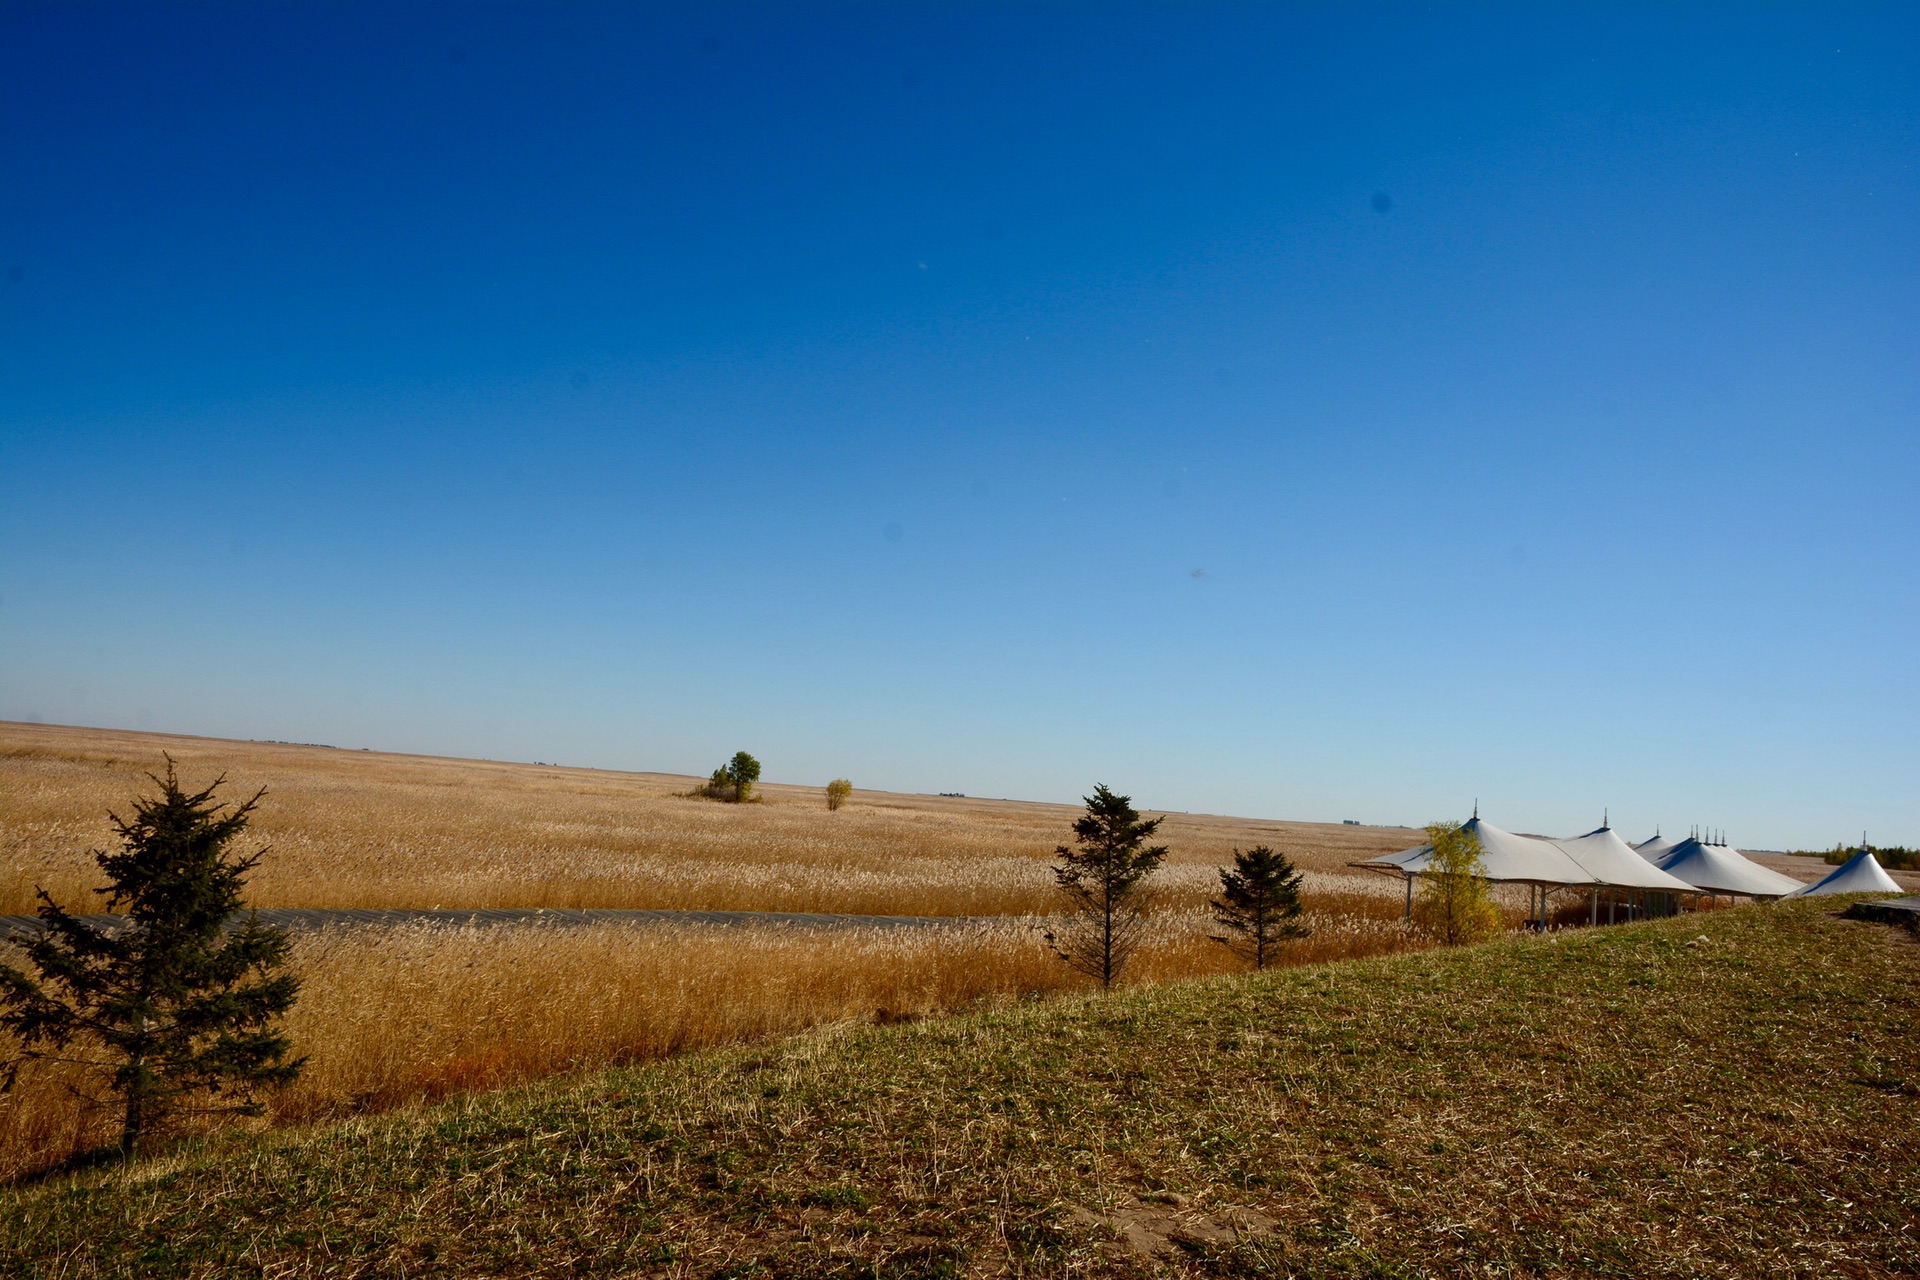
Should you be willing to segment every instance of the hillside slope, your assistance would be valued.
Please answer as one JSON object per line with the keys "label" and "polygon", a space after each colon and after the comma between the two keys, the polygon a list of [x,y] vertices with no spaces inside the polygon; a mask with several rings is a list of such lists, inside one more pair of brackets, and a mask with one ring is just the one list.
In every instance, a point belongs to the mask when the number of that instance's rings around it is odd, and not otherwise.
{"label": "hillside slope", "polygon": [[1561,936],[996,1010],[910,1025],[856,1027],[330,1128],[224,1141],[137,1171],[13,1191],[0,1205],[0,1272],[11,1275],[725,1275],[1150,1274],[1888,1275],[1920,1269],[1920,947],[1903,931],[1836,919],[1832,904],[1800,903]]}

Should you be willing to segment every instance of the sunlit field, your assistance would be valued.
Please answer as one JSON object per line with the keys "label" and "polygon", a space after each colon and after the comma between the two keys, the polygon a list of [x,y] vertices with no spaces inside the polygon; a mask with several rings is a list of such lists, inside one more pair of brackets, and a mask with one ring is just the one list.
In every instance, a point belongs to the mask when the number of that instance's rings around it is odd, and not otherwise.
{"label": "sunlit field", "polygon": [[[1049,861],[1078,810],[1071,806],[855,791],[847,807],[829,813],[819,788],[765,784],[759,804],[729,805],[684,796],[699,779],[9,723],[0,725],[0,914],[32,912],[36,884],[66,903],[84,902],[95,882],[87,850],[111,842],[108,809],[123,810],[168,751],[189,785],[226,773],[233,798],[268,791],[251,832],[272,849],[253,877],[249,895],[257,906],[398,908],[561,907],[731,909],[954,916],[1025,915],[1054,909]],[[1167,907],[1202,906],[1232,848],[1266,842],[1311,872],[1340,874],[1350,861],[1418,844],[1418,831],[1169,814],[1160,836],[1173,852],[1159,882]],[[1147,780],[1091,779],[1130,793],[1143,812],[1156,813]],[[1340,887],[1391,895],[1392,883],[1342,873]]]}
{"label": "sunlit field", "polygon": [[[825,1024],[902,1020],[1089,989],[1043,942],[1044,917],[1058,906],[1049,866],[1078,810],[1075,806],[863,792],[832,813],[817,788],[765,785],[762,802],[733,806],[686,796],[697,779],[7,723],[0,733],[0,914],[31,912],[36,885],[71,907],[97,908],[90,850],[113,843],[107,810],[124,810],[169,752],[189,786],[226,773],[230,800],[268,789],[250,836],[270,848],[249,886],[255,906],[402,908],[580,907],[795,911],[955,918],[923,929],[678,924],[482,927],[339,927],[296,933],[292,962],[306,984],[287,1026],[308,1065],[298,1084],[272,1099],[267,1125],[283,1125],[411,1106],[454,1095],[741,1041],[766,1041]],[[1283,949],[1282,966],[1371,956],[1427,946],[1403,920],[1400,882],[1351,870],[1348,862],[1416,843],[1418,831],[1169,814],[1161,831],[1172,857],[1155,879],[1153,928],[1126,975],[1128,985],[1165,984],[1230,972],[1241,963],[1215,941],[1205,904],[1232,849],[1267,842],[1303,866],[1309,937]],[[111,1139],[113,1115],[85,1104],[59,1069],[33,1069],[0,1102],[0,1179],[47,1167]],[[1516,926],[1527,899],[1512,885],[1497,895]],[[1567,903],[1560,923],[1583,924],[1584,906]]]}
{"label": "sunlit field", "polygon": [[[285,1124],[383,1110],[558,1074],[642,1061],[731,1042],[770,1039],[831,1022],[904,1021],[963,1008],[1089,989],[1091,985],[1052,956],[1032,921],[1008,920],[909,930],[690,925],[482,928],[337,928],[297,934],[293,962],[308,984],[287,1028],[309,1063],[299,1083],[273,1099],[269,1124]],[[61,1069],[28,1070],[13,1093],[0,1098],[0,1178],[14,1177],[112,1141],[114,1114],[83,1105]],[[1315,932],[1287,956],[1293,963],[1380,954],[1426,945],[1396,919],[1381,917],[1378,897],[1327,901],[1310,916]],[[1159,916],[1130,973],[1136,984],[1162,983],[1244,968],[1207,938],[1204,917],[1181,911]]]}
{"label": "sunlit field", "polygon": [[[1840,919],[1832,904],[1806,901],[1239,977],[1134,986],[1105,999],[1004,1000],[907,1026],[869,1010],[805,1033],[255,1137],[231,1133],[122,1171],[110,1167],[0,1192],[0,1273],[76,1277],[324,1275],[889,1276],[1403,1276],[1866,1277],[1916,1274],[1920,1151],[1913,1143],[1911,1082],[1920,1076],[1920,971],[1905,931]],[[452,969],[452,953],[393,971],[408,994]],[[855,1007],[877,991],[847,987],[824,998]],[[316,1091],[340,1088],[316,1060]],[[423,1024],[448,1006],[432,995]]]}
{"label": "sunlit field", "polygon": [[[400,1107],[479,1089],[850,1020],[896,1020],[1083,989],[1089,984],[1047,950],[1039,918],[1057,907],[1049,864],[1078,809],[1070,806],[857,792],[848,807],[830,813],[818,789],[768,784],[762,802],[735,806],[685,796],[697,779],[12,724],[0,727],[0,914],[31,912],[36,885],[71,907],[93,908],[97,872],[86,852],[113,842],[107,810],[123,810],[169,752],[189,785],[226,773],[232,800],[268,788],[251,835],[270,849],[250,882],[254,905],[318,907],[588,907],[765,910],[980,918],[919,930],[676,925],[488,928],[337,928],[297,934],[293,962],[306,984],[288,1027],[309,1064],[299,1084],[272,1100],[271,1124]],[[1156,881],[1154,929],[1126,975],[1130,984],[1164,983],[1230,971],[1240,962],[1212,940],[1204,905],[1232,848],[1264,842],[1286,850],[1304,868],[1311,937],[1286,949],[1284,964],[1366,956],[1425,945],[1401,920],[1397,884],[1345,869],[1347,861],[1413,843],[1411,831],[1170,814],[1161,832],[1173,855]],[[0,1177],[44,1167],[109,1139],[113,1116],[84,1104],[58,1070],[29,1071],[0,1104]]]}

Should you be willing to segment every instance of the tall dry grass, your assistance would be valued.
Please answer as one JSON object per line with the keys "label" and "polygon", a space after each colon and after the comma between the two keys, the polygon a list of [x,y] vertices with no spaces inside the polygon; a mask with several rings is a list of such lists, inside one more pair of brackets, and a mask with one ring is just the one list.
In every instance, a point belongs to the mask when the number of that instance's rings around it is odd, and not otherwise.
{"label": "tall dry grass", "polygon": [[[595,928],[332,930],[297,936],[293,960],[308,985],[288,1025],[310,1066],[300,1083],[274,1100],[272,1124],[310,1120],[856,1018],[921,1016],[977,1001],[1040,997],[1084,983],[1046,950],[1031,919],[1058,906],[1049,863],[1079,811],[1072,806],[859,792],[835,813],[817,789],[763,784],[761,803],[735,807],[685,797],[695,779],[0,723],[0,914],[31,912],[36,885],[72,908],[91,907],[98,873],[86,851],[112,844],[108,809],[123,811],[167,751],[191,784],[226,773],[232,798],[269,789],[250,834],[272,847],[248,886],[253,905],[321,907],[611,907],[1001,917],[1000,921],[914,932],[657,925]],[[1232,848],[1269,843],[1304,867],[1315,935],[1290,950],[1296,963],[1419,946],[1400,920],[1397,883],[1343,872],[1348,861],[1413,843],[1409,831],[1170,814],[1161,833],[1174,852],[1157,879],[1156,923],[1130,980],[1167,982],[1231,969],[1231,953],[1208,941],[1204,905]],[[31,1073],[0,1104],[0,1177],[44,1167],[109,1137],[111,1116],[84,1107],[57,1069]]]}
{"label": "tall dry grass", "polygon": [[[96,875],[86,853],[113,840],[106,812],[126,809],[165,750],[194,784],[225,772],[233,796],[269,789],[251,833],[273,848],[249,885],[254,905],[381,908],[580,907],[767,910],[920,915],[1024,915],[1054,909],[1049,860],[1078,812],[1074,806],[863,792],[832,813],[819,789],[763,783],[761,803],[732,806],[683,796],[696,779],[0,722],[0,914],[32,912],[36,885],[68,904],[90,902]],[[1160,834],[1173,851],[1163,881],[1172,902],[1200,906],[1232,848],[1269,843],[1309,871],[1335,875],[1353,860],[1418,843],[1419,832],[1170,813]],[[1135,803],[1152,813],[1152,794],[1134,786]]]}
{"label": "tall dry grass", "polygon": [[[1045,948],[1037,921],[1010,919],[918,930],[676,925],[491,928],[334,928],[296,936],[292,962],[307,984],[286,1025],[299,1051],[311,1059],[300,1081],[273,1099],[269,1124],[289,1124],[399,1107],[555,1074],[648,1059],[724,1043],[770,1038],[844,1020],[900,1020],[953,1010],[972,1003],[1048,996],[1091,987]],[[23,1072],[19,1087],[0,1099],[0,1178],[17,1178],[111,1141],[114,1115],[83,1104],[64,1068]],[[1312,937],[1289,946],[1288,963],[1318,962],[1417,947],[1424,944],[1372,897],[1330,898],[1309,911]],[[1206,938],[1207,920],[1198,912],[1162,912],[1128,975],[1129,982],[1168,982],[1241,968],[1234,956]]]}

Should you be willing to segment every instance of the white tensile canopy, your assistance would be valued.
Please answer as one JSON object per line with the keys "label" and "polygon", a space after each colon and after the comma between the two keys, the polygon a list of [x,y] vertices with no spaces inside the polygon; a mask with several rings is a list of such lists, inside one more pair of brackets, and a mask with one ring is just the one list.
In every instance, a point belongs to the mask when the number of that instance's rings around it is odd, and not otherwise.
{"label": "white tensile canopy", "polygon": [[[1484,877],[1490,881],[1527,883],[1552,887],[1653,889],[1667,892],[1694,893],[1695,886],[1662,871],[1638,857],[1611,829],[1605,827],[1578,837],[1560,840],[1509,833],[1475,816],[1463,828],[1478,838]],[[1432,861],[1432,845],[1424,846],[1359,862],[1356,866],[1412,876],[1425,871]]]}
{"label": "white tensile canopy", "polygon": [[[1462,827],[1478,839],[1484,878],[1499,882],[1518,882],[1562,886],[1594,884],[1592,877],[1552,841],[1543,838],[1515,835],[1475,817]],[[1409,876],[1422,874],[1432,861],[1433,849],[1429,843],[1419,847],[1353,864],[1364,868],[1386,870]]]}
{"label": "white tensile canopy", "polygon": [[1881,866],[1870,850],[1862,849],[1859,853],[1818,881],[1800,888],[1789,896],[1807,896],[1872,892],[1902,893],[1901,888]]}
{"label": "white tensile canopy", "polygon": [[1669,892],[1691,892],[1693,886],[1661,869],[1640,856],[1607,826],[1585,835],[1553,841],[1592,874],[1596,882],[1603,887],[1648,889]]}
{"label": "white tensile canopy", "polygon": [[1641,857],[1656,866],[1661,865],[1662,859],[1682,842],[1657,836],[1634,846],[1634,851]]}
{"label": "white tensile canopy", "polygon": [[1677,846],[1663,857],[1661,869],[1701,892],[1761,898],[1779,898],[1798,892],[1804,887],[1803,883],[1750,861],[1730,846],[1705,844],[1694,837]]}

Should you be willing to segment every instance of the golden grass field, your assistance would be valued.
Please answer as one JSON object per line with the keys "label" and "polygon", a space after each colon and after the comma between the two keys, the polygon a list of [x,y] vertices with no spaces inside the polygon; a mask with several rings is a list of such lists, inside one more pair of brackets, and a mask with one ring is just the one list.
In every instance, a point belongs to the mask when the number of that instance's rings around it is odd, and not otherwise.
{"label": "golden grass field", "polygon": [[[731,805],[684,797],[698,778],[388,754],[118,731],[0,723],[0,914],[31,913],[37,884],[68,904],[83,901],[95,882],[87,851],[112,842],[107,810],[122,809],[169,752],[189,784],[225,773],[234,799],[268,789],[251,832],[272,849],[249,885],[256,906],[433,908],[526,907],[685,908],[927,915],[1026,915],[1054,908],[1049,862],[1078,812],[1077,806],[860,792],[840,812],[828,812],[821,788],[764,784],[759,804]],[[1171,813],[1159,833],[1172,852],[1160,880],[1171,906],[1201,906],[1233,848],[1266,842],[1315,875],[1338,874],[1342,890],[1396,892],[1386,879],[1346,874],[1347,862],[1419,844],[1419,831]],[[1149,793],[1131,789],[1142,812],[1154,812]]]}
{"label": "golden grass field", "polygon": [[[295,934],[293,964],[307,984],[287,1023],[289,1034],[311,1059],[299,1082],[272,1100],[270,1124],[292,1124],[408,1106],[448,1096],[739,1041],[766,1039],[842,1021],[905,1021],[967,1007],[1088,989],[1089,984],[1050,955],[1032,924],[1011,919],[914,930],[695,925],[480,928],[336,928]],[[0,1178],[17,1176],[112,1140],[114,1115],[78,1104],[66,1069],[43,1067],[23,1074],[21,1087],[0,1101]],[[1240,968],[1205,936],[1203,918],[1183,912],[1160,916],[1131,973],[1136,982],[1160,983]],[[1363,956],[1425,946],[1402,922],[1334,908],[1313,913],[1316,934],[1298,945],[1297,962]]]}
{"label": "golden grass field", "polygon": [[[1055,907],[1049,862],[1078,810],[1072,806],[859,792],[836,813],[816,788],[764,785],[762,803],[732,806],[683,796],[698,779],[6,723],[0,732],[0,914],[31,912],[38,885],[72,908],[89,909],[97,874],[87,851],[112,844],[108,809],[122,810],[169,753],[189,785],[226,773],[230,799],[268,789],[250,834],[271,848],[249,884],[254,905],[320,907],[576,907],[728,909],[1005,918],[916,931],[689,925],[487,928],[334,928],[296,935],[293,963],[306,983],[288,1029],[310,1063],[301,1081],[271,1102],[274,1124],[403,1106],[461,1092],[848,1020],[890,1020],[1086,988],[1046,947],[1032,918]],[[1292,963],[1376,954],[1425,945],[1400,920],[1396,885],[1345,869],[1345,862],[1414,843],[1411,831],[1170,814],[1161,832],[1171,851],[1152,935],[1128,974],[1133,982],[1165,982],[1231,970],[1237,962],[1209,939],[1204,905],[1232,848],[1268,842],[1306,868],[1310,939],[1291,947]],[[80,1105],[60,1070],[44,1069],[0,1101],[0,1176],[19,1176],[106,1140],[112,1117]]]}

